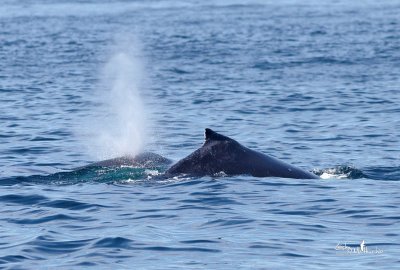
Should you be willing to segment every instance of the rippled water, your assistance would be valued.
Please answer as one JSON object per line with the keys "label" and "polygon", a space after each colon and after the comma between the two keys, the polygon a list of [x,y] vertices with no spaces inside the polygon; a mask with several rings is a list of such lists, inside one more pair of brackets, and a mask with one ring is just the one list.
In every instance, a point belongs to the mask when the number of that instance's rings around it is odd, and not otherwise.
{"label": "rippled water", "polygon": [[[394,269],[399,265],[399,216],[400,142],[399,131],[400,4],[395,1],[332,2],[328,1],[249,1],[245,4],[231,0],[211,2],[179,1],[114,2],[113,1],[4,1],[0,9],[0,229],[0,268],[13,269],[110,269],[233,269],[299,269],[353,268]],[[115,54],[134,48],[133,66],[143,66],[144,80],[140,87],[148,127],[146,150],[177,160],[202,145],[204,128],[210,127],[250,147],[322,175],[322,180],[306,180],[250,177],[246,176],[161,179],[154,177],[165,168],[92,168],[72,170],[104,157],[93,150],[93,141],[109,127],[110,121],[105,120],[107,99],[98,99],[105,68]],[[343,245],[357,249],[363,239],[370,253],[352,254],[337,248]],[[128,124],[141,120],[135,103],[133,118],[121,119]],[[118,62],[113,68],[130,72],[129,65]],[[122,96],[120,111],[131,113]],[[129,86],[136,83],[136,79],[127,81]]]}

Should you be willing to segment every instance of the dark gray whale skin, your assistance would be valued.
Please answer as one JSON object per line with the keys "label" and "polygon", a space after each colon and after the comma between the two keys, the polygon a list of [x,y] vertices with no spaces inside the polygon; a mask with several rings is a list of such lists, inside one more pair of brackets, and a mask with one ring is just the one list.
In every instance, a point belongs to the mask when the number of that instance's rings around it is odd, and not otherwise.
{"label": "dark gray whale skin", "polygon": [[171,160],[157,154],[149,152],[144,152],[134,156],[124,156],[116,158],[105,160],[98,162],[82,167],[78,168],[79,169],[91,167],[114,167],[129,166],[139,168],[148,168],[162,166],[169,166],[172,162]]}
{"label": "dark gray whale skin", "polygon": [[217,133],[207,128],[205,131],[205,141],[202,147],[201,147],[186,157],[179,161],[167,170],[165,174],[168,178],[175,175],[184,174],[194,176],[198,176],[215,175],[222,172],[228,175],[251,175],[257,177],[275,177],[305,179],[320,179],[317,175],[286,163],[273,157],[264,154],[250,149],[242,145],[233,139]]}

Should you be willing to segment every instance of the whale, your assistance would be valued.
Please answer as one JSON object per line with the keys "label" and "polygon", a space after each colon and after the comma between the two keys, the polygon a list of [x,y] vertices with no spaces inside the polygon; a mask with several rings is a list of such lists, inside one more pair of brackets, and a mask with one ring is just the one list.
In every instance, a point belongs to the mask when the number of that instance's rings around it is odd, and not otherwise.
{"label": "whale", "polygon": [[169,168],[165,173],[166,176],[171,177],[178,175],[201,176],[216,176],[221,174],[232,175],[250,175],[256,177],[274,177],[285,178],[308,179],[319,179],[319,177],[311,172],[307,171],[295,166],[289,164],[276,158],[248,148],[242,145],[233,139],[218,133],[206,127],[205,132],[205,140],[202,146],[186,157],[180,160]]}
{"label": "whale", "polygon": [[143,152],[136,155],[128,155],[96,162],[76,169],[79,169],[93,167],[120,167],[125,166],[139,168],[149,168],[169,166],[172,164],[172,160],[169,159],[155,153],[149,152]]}

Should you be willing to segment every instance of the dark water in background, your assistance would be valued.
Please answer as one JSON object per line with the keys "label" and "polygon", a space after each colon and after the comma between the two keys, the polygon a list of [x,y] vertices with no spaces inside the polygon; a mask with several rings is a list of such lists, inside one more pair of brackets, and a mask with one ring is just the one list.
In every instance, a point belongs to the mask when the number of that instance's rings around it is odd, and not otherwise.
{"label": "dark water in background", "polygon": [[[365,1],[354,3],[342,1],[271,2],[251,1],[247,4],[231,1],[198,2],[194,1],[97,2],[75,1],[3,1],[0,10],[0,214],[0,268],[30,269],[75,268],[114,269],[229,269],[236,268],[259,269],[314,269],[362,267],[376,269],[395,269],[400,263],[399,211],[400,95],[400,1]],[[112,171],[62,172],[96,159],[85,149],[92,137],[77,136],[77,131],[89,130],[86,119],[102,118],[102,106],[94,98],[102,69],[110,59],[110,50],[118,37],[135,36],[135,46],[141,45],[140,57],[144,63],[147,82],[141,90],[152,125],[147,149],[177,160],[202,145],[204,127],[211,127],[253,148],[302,167],[333,175],[328,179],[314,180],[238,177],[156,180],[150,176],[155,172],[128,168]],[[338,243],[356,247],[364,239],[369,251],[382,250],[382,254],[349,254],[334,249]]]}

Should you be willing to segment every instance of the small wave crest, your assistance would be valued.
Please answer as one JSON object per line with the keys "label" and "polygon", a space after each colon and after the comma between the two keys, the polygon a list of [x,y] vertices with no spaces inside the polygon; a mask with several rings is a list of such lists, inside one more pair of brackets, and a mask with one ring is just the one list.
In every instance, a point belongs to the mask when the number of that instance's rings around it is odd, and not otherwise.
{"label": "small wave crest", "polygon": [[355,166],[349,165],[340,165],[332,168],[319,169],[313,170],[313,174],[314,173],[319,176],[323,179],[358,179],[363,178],[377,180],[386,180],[391,181],[400,180],[400,167],[368,167],[361,169],[356,168]]}
{"label": "small wave crest", "polygon": [[323,179],[354,179],[365,178],[366,176],[361,170],[354,167],[355,166],[347,165],[340,165],[332,168],[320,169],[315,170],[312,172],[319,176]]}

